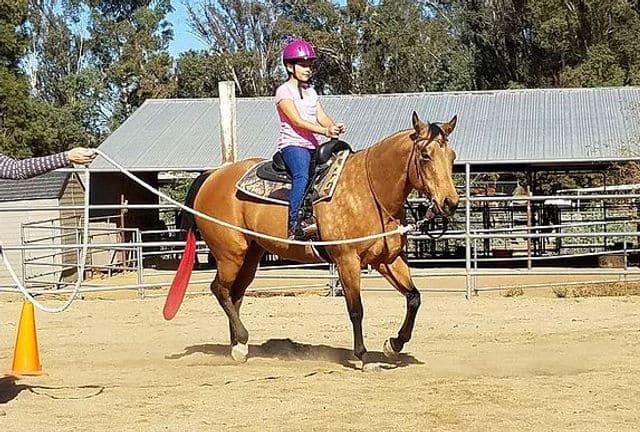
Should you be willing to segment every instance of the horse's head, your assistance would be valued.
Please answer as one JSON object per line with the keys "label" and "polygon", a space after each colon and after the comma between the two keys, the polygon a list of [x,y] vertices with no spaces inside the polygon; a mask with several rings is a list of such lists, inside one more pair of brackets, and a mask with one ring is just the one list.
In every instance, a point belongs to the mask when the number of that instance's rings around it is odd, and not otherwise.
{"label": "horse's head", "polygon": [[435,212],[447,216],[453,215],[458,205],[459,197],[453,179],[453,165],[456,155],[448,142],[448,138],[455,128],[457,119],[456,115],[448,123],[439,123],[425,124],[414,111],[412,119],[415,132],[411,134],[414,146],[409,164],[409,179],[412,187],[420,191],[433,202]]}

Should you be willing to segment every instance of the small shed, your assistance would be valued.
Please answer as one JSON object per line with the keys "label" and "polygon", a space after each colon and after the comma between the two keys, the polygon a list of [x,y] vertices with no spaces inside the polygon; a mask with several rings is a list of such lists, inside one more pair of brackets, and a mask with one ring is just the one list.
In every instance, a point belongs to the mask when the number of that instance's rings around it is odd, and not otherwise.
{"label": "small shed", "polygon": [[[23,245],[30,244],[45,245],[72,244],[76,243],[76,227],[82,214],[82,210],[61,210],[54,207],[67,206],[82,206],[84,202],[84,187],[79,177],[72,173],[56,171],[25,180],[0,180],[0,240],[4,245]],[[18,277],[31,281],[36,281],[40,278],[60,280],[69,274],[74,273],[77,260],[75,251],[64,251],[60,249],[4,251]],[[4,268],[0,273],[0,286],[13,285],[13,280]],[[43,211],[33,211],[38,208],[51,208]]]}

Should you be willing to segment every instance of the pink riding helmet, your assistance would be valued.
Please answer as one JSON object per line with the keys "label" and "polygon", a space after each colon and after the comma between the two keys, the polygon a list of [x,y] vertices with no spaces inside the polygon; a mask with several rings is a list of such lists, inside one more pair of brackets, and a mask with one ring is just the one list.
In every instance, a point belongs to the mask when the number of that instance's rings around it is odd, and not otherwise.
{"label": "pink riding helmet", "polygon": [[302,39],[298,39],[289,43],[284,47],[283,52],[283,62],[293,62],[301,60],[312,60],[317,58],[315,50],[313,46],[308,42]]}

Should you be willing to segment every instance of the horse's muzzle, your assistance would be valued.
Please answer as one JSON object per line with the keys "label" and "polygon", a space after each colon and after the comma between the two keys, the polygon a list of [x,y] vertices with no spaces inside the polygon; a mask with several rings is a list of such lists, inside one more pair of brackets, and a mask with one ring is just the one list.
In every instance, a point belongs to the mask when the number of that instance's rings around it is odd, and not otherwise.
{"label": "horse's muzzle", "polygon": [[449,198],[445,198],[442,204],[442,208],[441,208],[443,217],[444,216],[451,217],[455,212],[458,206],[459,200],[460,199],[452,200]]}

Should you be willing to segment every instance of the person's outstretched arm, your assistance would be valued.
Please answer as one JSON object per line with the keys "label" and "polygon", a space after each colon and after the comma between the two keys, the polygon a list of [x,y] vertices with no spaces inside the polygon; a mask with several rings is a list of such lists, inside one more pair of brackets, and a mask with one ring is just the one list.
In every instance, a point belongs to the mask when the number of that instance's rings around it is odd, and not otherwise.
{"label": "person's outstretched arm", "polygon": [[67,152],[63,152],[47,156],[19,160],[0,154],[0,178],[17,180],[31,178],[59,168],[65,167],[72,163],[85,164],[90,162],[95,157],[95,153],[89,149],[78,147]]}

